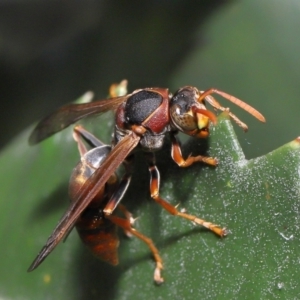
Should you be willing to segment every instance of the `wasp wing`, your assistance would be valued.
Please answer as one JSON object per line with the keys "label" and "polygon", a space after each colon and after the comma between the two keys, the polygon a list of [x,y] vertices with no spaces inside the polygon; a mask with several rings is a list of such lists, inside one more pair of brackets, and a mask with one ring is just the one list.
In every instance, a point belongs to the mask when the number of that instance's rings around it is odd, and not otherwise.
{"label": "wasp wing", "polygon": [[111,176],[122,163],[124,160],[138,144],[140,139],[135,133],[132,132],[124,137],[113,149],[104,161],[103,163],[83,185],[75,197],[75,201],[71,204],[66,212],[61,219],[44,246],[27,271],[32,271],[39,266],[44,259],[49,255],[56,246],[70,231],[74,226],[78,218],[83,211],[95,197],[100,189],[104,186]]}
{"label": "wasp wing", "polygon": [[85,117],[106,112],[110,110],[116,109],[122,102],[126,101],[131,94],[125,96],[119,97],[87,103],[79,104],[69,104],[62,107],[53,113],[41,120],[37,125],[31,134],[29,138],[29,144],[33,145],[38,143],[52,135],[62,130],[72,124]]}

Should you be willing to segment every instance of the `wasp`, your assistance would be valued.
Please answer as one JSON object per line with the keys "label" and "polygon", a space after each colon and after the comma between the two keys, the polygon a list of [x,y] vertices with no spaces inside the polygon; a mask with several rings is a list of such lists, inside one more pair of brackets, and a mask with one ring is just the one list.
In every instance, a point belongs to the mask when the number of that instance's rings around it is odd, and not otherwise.
{"label": "wasp", "polygon": [[[120,211],[125,217],[124,219],[112,214],[108,216],[104,214],[103,210],[110,199],[122,197],[128,186],[130,179],[125,175],[120,182],[114,172],[104,186],[100,189],[95,197],[83,211],[80,215],[75,224],[78,233],[83,243],[88,246],[92,253],[98,258],[113,265],[118,265],[118,252],[119,240],[117,232],[117,227],[122,228],[127,236],[135,236],[145,243],[149,248],[152,253],[156,263],[156,267],[154,273],[154,281],[158,284],[163,282],[161,271],[163,267],[161,258],[157,249],[152,240],[141,233],[132,227],[134,220],[130,212],[126,209],[124,205],[119,204],[116,209]],[[92,175],[97,168],[99,168],[111,150],[111,146],[105,144],[78,124],[73,131],[74,140],[77,142],[81,160],[74,169],[70,178],[69,189],[69,194],[71,201],[76,201],[76,195],[83,185]],[[132,166],[129,163],[129,157],[123,163],[126,170]],[[92,149],[88,151],[83,141],[84,140]],[[44,257],[46,257],[47,247],[44,247],[42,251],[46,251]],[[35,267],[34,263],[29,270]]]}
{"label": "wasp", "polygon": [[[62,239],[64,239],[81,217],[86,208],[89,208],[98,195],[109,183],[117,170],[121,165],[125,165],[125,173],[119,184],[115,189],[112,196],[101,202],[100,211],[102,216],[101,221],[109,220],[109,222],[121,227],[128,232],[136,232],[129,224],[123,225],[117,224],[113,211],[120,207],[120,202],[129,184],[133,171],[132,164],[134,160],[134,152],[140,148],[145,154],[150,174],[150,193],[155,202],[159,204],[168,212],[174,216],[178,216],[205,227],[221,237],[227,234],[227,230],[215,224],[179,210],[161,197],[159,193],[160,181],[160,174],[155,161],[155,152],[161,149],[168,134],[171,141],[171,157],[181,167],[187,167],[197,162],[201,162],[211,166],[216,166],[218,162],[216,158],[199,155],[195,156],[183,157],[180,144],[177,135],[180,132],[196,138],[208,138],[210,123],[216,124],[216,115],[205,107],[208,102],[215,110],[228,111],[229,116],[245,131],[249,130],[247,125],[215,99],[211,94],[218,94],[246,111],[262,122],[266,122],[264,116],[251,106],[239,99],[218,89],[212,88],[205,91],[199,91],[196,87],[186,86],[181,88],[173,94],[166,88],[149,88],[139,89],[129,94],[104,100],[81,104],[69,104],[62,107],[39,122],[29,138],[30,144],[36,144],[83,118],[113,110],[115,111],[115,123],[112,146],[111,150],[104,154],[100,152],[101,162],[93,167],[93,173],[86,176],[86,180],[73,190],[71,197],[73,201],[48,239],[44,247],[32,264],[28,271],[33,270],[43,261]],[[147,243],[153,254],[157,265],[154,280],[160,284],[163,280],[160,274],[162,267],[162,261],[152,241]],[[80,135],[88,142],[85,134]],[[81,150],[83,155],[86,150]]]}

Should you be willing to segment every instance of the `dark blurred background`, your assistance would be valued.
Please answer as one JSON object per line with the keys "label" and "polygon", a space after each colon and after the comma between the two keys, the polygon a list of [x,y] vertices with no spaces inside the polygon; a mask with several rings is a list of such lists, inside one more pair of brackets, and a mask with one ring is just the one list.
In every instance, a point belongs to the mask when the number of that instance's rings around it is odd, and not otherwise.
{"label": "dark blurred background", "polygon": [[2,108],[1,112],[2,144],[25,127],[63,103],[71,101],[90,88],[99,95],[105,96],[109,85],[124,78],[129,78],[131,88],[150,86],[167,86],[173,70],[188,54],[195,43],[192,38],[195,30],[223,1],[204,1],[196,3],[192,1],[97,1],[79,1],[12,1],[2,5],[0,12],[1,48],[1,91]]}
{"label": "dark blurred background", "polygon": [[[58,1],[14,1],[0,1],[0,96],[1,102],[0,119],[1,133],[0,148],[26,127],[61,105],[77,98],[88,90],[93,90],[98,98],[106,97],[109,84],[125,78],[129,79],[129,90],[149,86],[169,87],[173,91],[184,85],[194,85],[201,89],[216,87],[241,98],[258,109],[266,116],[268,124],[262,125],[238,109],[233,108],[234,112],[249,124],[250,132],[246,135],[238,133],[247,155],[247,148],[255,147],[254,155],[260,155],[275,148],[299,135],[299,106],[298,96],[300,68],[299,57],[300,50],[299,35],[299,3],[292,1],[278,2],[209,0],[195,1],[118,1],[114,0]],[[221,102],[227,107],[226,100]]]}

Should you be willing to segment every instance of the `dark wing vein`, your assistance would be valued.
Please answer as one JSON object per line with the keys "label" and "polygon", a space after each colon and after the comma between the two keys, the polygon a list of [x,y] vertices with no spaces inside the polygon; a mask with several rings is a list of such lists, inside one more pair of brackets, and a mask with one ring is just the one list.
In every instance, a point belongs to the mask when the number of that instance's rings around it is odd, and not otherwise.
{"label": "dark wing vein", "polygon": [[117,97],[111,99],[101,100],[93,102],[80,104],[69,104],[62,107],[53,113],[41,120],[37,125],[31,134],[29,138],[29,144],[33,145],[38,143],[52,135],[62,130],[72,124],[85,117],[106,112],[110,110],[116,109],[121,103],[127,99],[129,95],[125,96]]}

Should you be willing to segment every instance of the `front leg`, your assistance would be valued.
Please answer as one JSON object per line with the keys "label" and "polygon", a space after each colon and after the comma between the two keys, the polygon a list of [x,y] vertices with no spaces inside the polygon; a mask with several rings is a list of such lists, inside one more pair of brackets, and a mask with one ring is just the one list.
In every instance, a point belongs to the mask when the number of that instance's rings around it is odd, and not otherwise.
{"label": "front leg", "polygon": [[196,216],[185,213],[177,210],[177,208],[162,198],[161,198],[159,194],[160,178],[160,174],[155,162],[155,158],[154,153],[150,152],[145,154],[146,156],[149,168],[150,176],[150,190],[151,196],[155,201],[157,203],[163,207],[166,211],[175,216],[178,216],[188,220],[198,225],[200,225],[210,230],[220,237],[226,236],[227,232],[225,228],[222,228],[215,224],[211,222],[201,219]]}
{"label": "front leg", "polygon": [[196,162],[202,162],[212,166],[217,166],[218,162],[217,163],[217,159],[210,157],[198,155],[199,156],[190,156],[186,159],[183,158],[181,150],[180,144],[174,132],[171,132],[170,135],[172,145],[171,154],[172,157],[175,162],[181,167],[187,167],[191,165]]}

